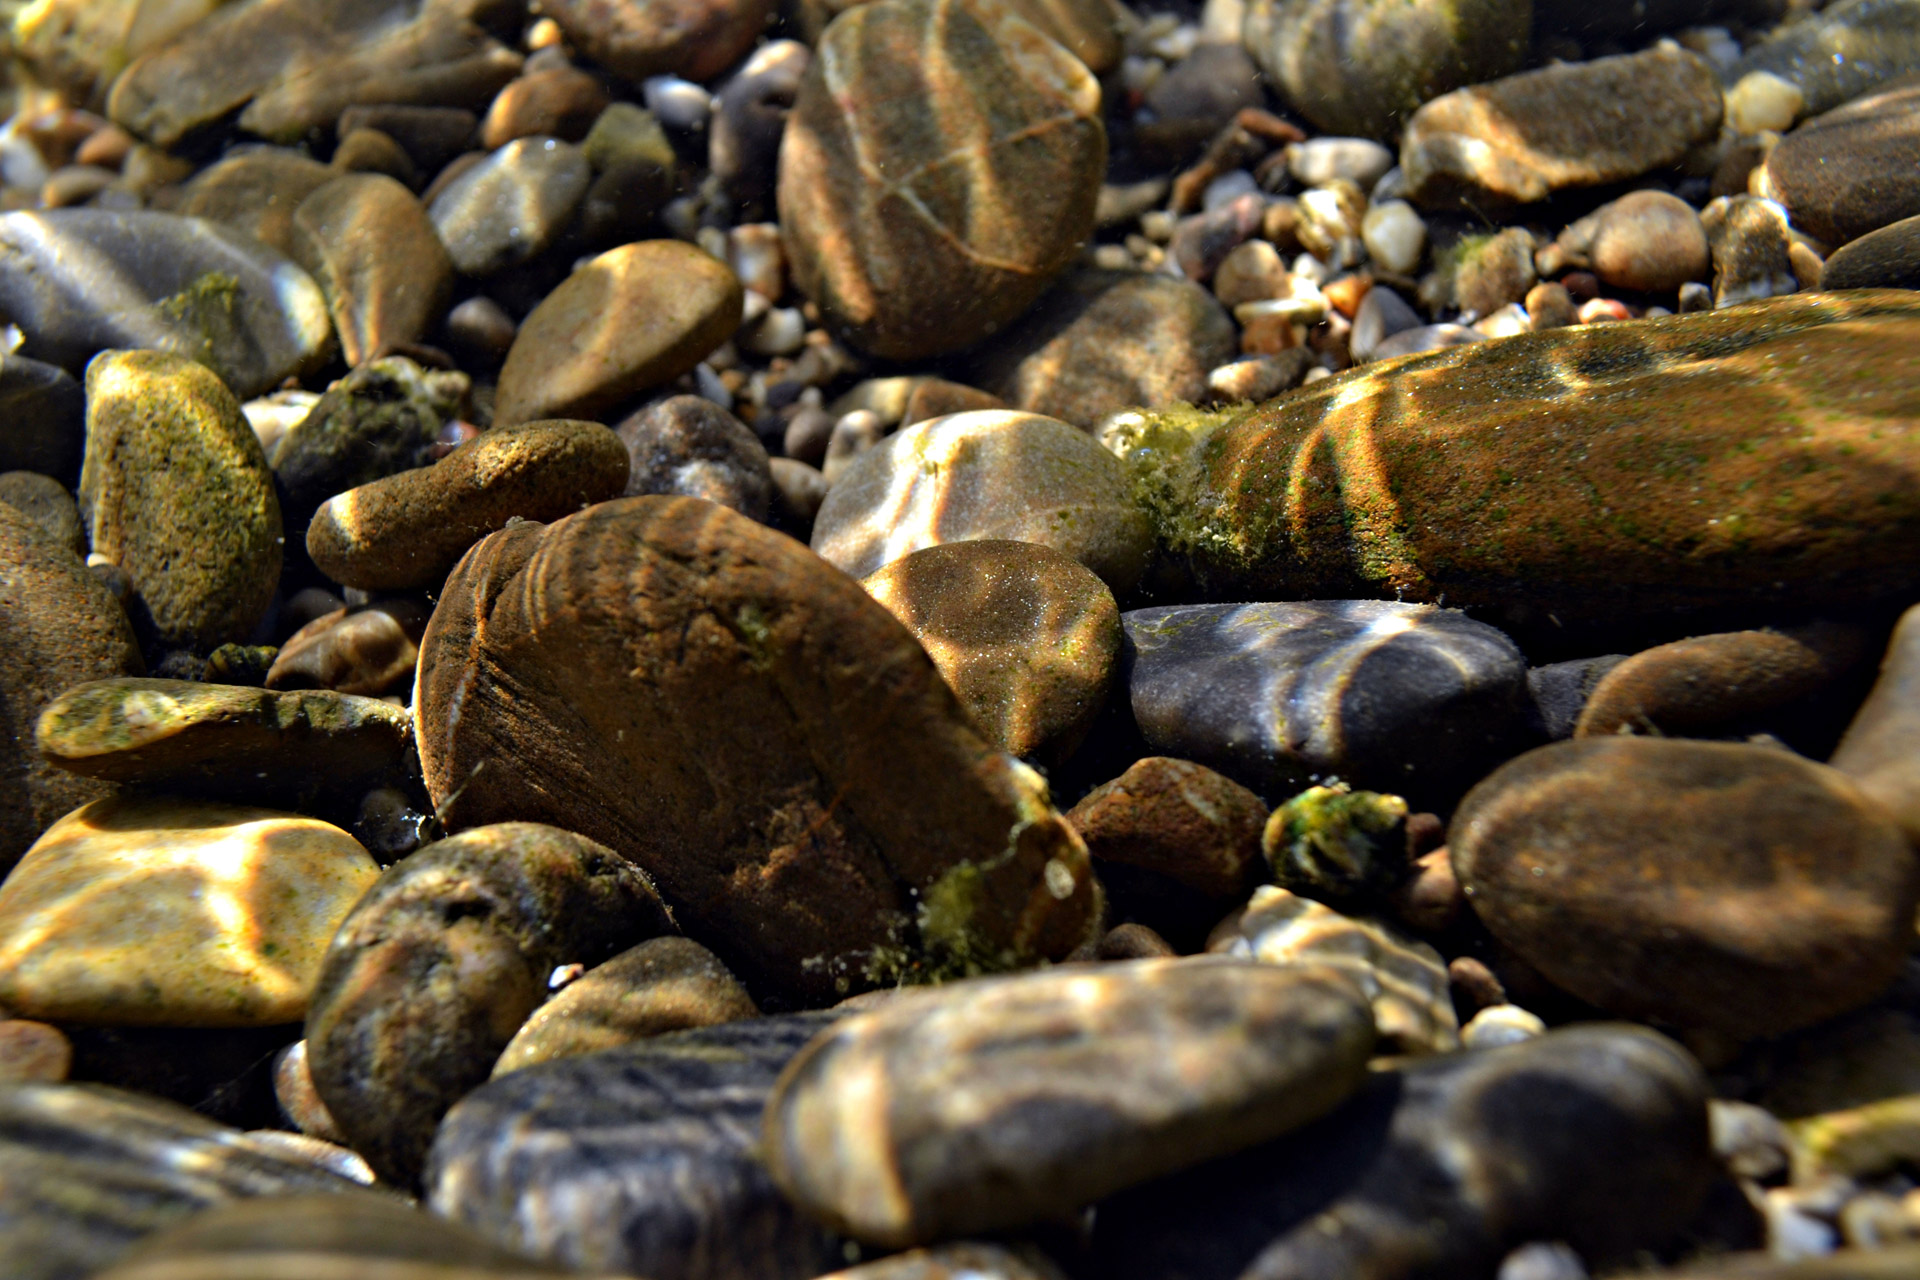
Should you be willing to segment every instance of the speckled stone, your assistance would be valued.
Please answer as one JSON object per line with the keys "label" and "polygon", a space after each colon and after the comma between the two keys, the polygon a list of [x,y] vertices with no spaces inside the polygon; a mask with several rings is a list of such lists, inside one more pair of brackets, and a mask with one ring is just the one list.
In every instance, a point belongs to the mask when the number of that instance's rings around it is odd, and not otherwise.
{"label": "speckled stone", "polygon": [[894,561],[861,581],[866,590],[912,631],[962,705],[991,742],[1010,753],[1058,764],[1075,751],[1103,708],[1119,656],[1121,636],[1118,608],[1106,586],[1088,568],[1050,548],[1022,541],[982,540],[931,546]]}
{"label": "speckled stone", "polygon": [[1784,208],[1775,201],[1744,194],[1716,198],[1702,211],[1701,220],[1709,241],[1714,268],[1712,298],[1715,307],[1731,306],[1796,292],[1800,286],[1792,258],[1792,230]]}
{"label": "speckled stone", "polygon": [[1840,248],[1825,261],[1819,286],[1824,290],[1897,288],[1920,289],[1920,215],[1899,221],[1863,236]]}
{"label": "speckled stone", "polygon": [[0,472],[0,502],[11,506],[35,524],[50,540],[83,558],[87,553],[86,531],[73,497],[65,486],[51,477],[34,471]]}
{"label": "speckled stone", "polygon": [[1309,788],[1275,808],[1261,839],[1263,852],[1277,886],[1322,902],[1350,909],[1377,904],[1408,875],[1408,804],[1399,796],[1352,790],[1344,783]]}
{"label": "speckled stone", "polygon": [[1601,281],[1622,289],[1646,292],[1670,292],[1687,282],[1706,279],[1710,262],[1707,236],[1696,211],[1682,199],[1659,190],[1633,191],[1569,226],[1556,242],[1572,266],[1590,267]]}
{"label": "speckled stone", "polygon": [[471,545],[513,519],[548,520],[621,494],[628,479],[628,451],[610,430],[594,422],[551,419],[492,429],[456,449],[440,462],[354,488],[322,502],[307,530],[306,547],[315,565],[335,581],[360,588],[392,590],[436,586]]}
{"label": "speckled stone", "polygon": [[65,1035],[54,1025],[25,1019],[0,1018],[0,1085],[32,1083],[59,1083],[67,1078],[73,1060],[73,1048]]}
{"label": "speckled stone", "polygon": [[1860,789],[1887,809],[1920,848],[1920,607],[1904,613],[1888,646],[1876,684],[1858,710],[1843,739],[1829,760],[1833,767],[1853,777]]}
{"label": "speckled stone", "polygon": [[94,802],[53,824],[0,887],[0,1005],[30,1018],[140,1026],[234,1027],[284,1024],[303,1016],[328,938],[378,872],[371,859],[347,833],[322,822],[262,809],[175,800],[107,798]]}
{"label": "speckled stone", "polygon": [[291,519],[305,518],[329,497],[405,470],[428,465],[443,425],[459,413],[470,386],[466,374],[424,368],[406,357],[391,356],[359,366],[328,388],[311,410],[275,442],[268,455]]}
{"label": "speckled stone", "polygon": [[1786,208],[1794,225],[1834,248],[1920,211],[1920,87],[1907,87],[1864,97],[1802,123],[1768,153],[1758,194],[1777,200]]}
{"label": "speckled stone", "polygon": [[1012,539],[1046,545],[1075,559],[1100,576],[1117,595],[1127,592],[1144,573],[1150,544],[1145,518],[1133,502],[1125,471],[1090,436],[1058,420],[1014,411],[976,411],[935,419],[898,432],[856,458],[830,490],[815,522],[812,546],[824,558],[853,576],[864,577],[902,556],[932,545],[979,539]]}
{"label": "speckled stone", "polygon": [[530,261],[552,245],[586,194],[592,173],[579,147],[549,137],[528,137],[508,143],[449,180],[437,191],[429,188],[427,212],[456,269],[466,276],[486,277]]}
{"label": "speckled stone", "polygon": [[418,343],[444,314],[454,281],[454,266],[434,226],[411,191],[394,178],[378,173],[354,173],[338,176],[306,197],[293,212],[289,254],[311,274],[327,300],[346,363],[355,368],[398,344]]}
{"label": "speckled stone", "polygon": [[756,521],[768,522],[775,487],[767,451],[756,435],[728,411],[701,396],[679,395],[651,405],[622,422],[615,430],[629,451],[631,466],[625,496],[657,494],[695,497],[725,505]]}
{"label": "speckled stone", "polygon": [[959,984],[839,1022],[816,1038],[785,1070],[766,1107],[765,1148],[772,1177],[804,1208],[845,1233],[875,1245],[899,1247],[1048,1221],[1125,1187],[1283,1134],[1325,1113],[1360,1084],[1374,1039],[1363,996],[1348,979],[1329,971],[1185,960],[1122,963]]}
{"label": "speckled stone", "polygon": [[412,601],[398,598],[358,608],[336,610],[301,627],[282,645],[263,678],[268,689],[325,689],[344,694],[376,696],[410,685],[416,667],[419,643],[430,610]]}

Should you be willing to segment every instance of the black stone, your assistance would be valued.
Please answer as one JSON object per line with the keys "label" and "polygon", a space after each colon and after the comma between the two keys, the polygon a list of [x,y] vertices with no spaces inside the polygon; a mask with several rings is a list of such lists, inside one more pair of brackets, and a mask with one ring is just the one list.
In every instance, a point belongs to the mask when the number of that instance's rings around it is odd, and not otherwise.
{"label": "black stone", "polygon": [[80,382],[60,367],[14,354],[0,352],[0,472],[17,470],[32,471],[58,479],[71,488],[77,483],[85,443],[85,398]]}

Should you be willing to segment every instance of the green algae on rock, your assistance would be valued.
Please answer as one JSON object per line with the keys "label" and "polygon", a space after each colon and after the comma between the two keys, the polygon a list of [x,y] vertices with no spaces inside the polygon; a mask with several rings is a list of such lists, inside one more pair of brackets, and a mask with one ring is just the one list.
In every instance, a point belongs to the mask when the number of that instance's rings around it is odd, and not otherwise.
{"label": "green algae on rock", "polygon": [[1920,579],[1920,303],[1911,292],[1861,291],[1785,298],[1703,314],[1556,330],[1386,361],[1314,384],[1254,411],[1143,413],[1109,439],[1131,466],[1136,496],[1155,523],[1162,548],[1183,561],[1198,592],[1213,599],[1386,596],[1582,621],[1731,605],[1825,606],[1900,595]]}
{"label": "green algae on rock", "polygon": [[1344,784],[1312,787],[1281,805],[1270,817],[1263,838],[1263,850],[1279,886],[1303,895],[1337,903],[1384,893],[1406,874],[1406,801],[1399,796],[1352,790]]}

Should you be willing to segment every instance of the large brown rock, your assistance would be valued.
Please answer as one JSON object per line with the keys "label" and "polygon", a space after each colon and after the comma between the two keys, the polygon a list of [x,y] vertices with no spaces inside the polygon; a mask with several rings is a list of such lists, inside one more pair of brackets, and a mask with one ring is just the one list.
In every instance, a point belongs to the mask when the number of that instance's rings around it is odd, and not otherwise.
{"label": "large brown rock", "polygon": [[1018,316],[1072,259],[1091,232],[1106,156],[1099,84],[1081,62],[1002,0],[890,0],[849,10],[831,24],[804,79],[781,147],[777,199],[794,280],[829,320],[862,348],[891,359],[917,359],[967,346]]}
{"label": "large brown rock", "polygon": [[1895,222],[1920,213],[1920,86],[1908,86],[1861,99],[1803,123],[1769,152],[1757,193],[1778,200],[1787,210],[1794,225],[1830,245],[1839,246]]}
{"label": "large brown rock", "polygon": [[686,929],[749,982],[818,1000],[880,982],[1003,968],[1068,953],[1087,936],[1098,910],[1084,846],[1049,805],[1039,777],[992,748],[969,722],[913,637],[855,583],[796,543],[725,508],[693,499],[646,496],[607,502],[549,526],[517,525],[476,546],[450,576],[422,646],[415,715],[429,792],[453,828],[507,819],[563,822],[640,863],[653,877]]}

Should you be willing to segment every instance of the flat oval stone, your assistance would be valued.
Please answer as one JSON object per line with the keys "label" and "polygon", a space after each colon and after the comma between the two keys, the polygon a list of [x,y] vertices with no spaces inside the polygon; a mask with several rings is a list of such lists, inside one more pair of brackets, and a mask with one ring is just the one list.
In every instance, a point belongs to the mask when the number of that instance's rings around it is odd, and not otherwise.
{"label": "flat oval stone", "polygon": [[246,639],[266,611],[281,573],[283,529],[279,503],[263,450],[234,396],[209,368],[181,356],[149,351],[104,352],[87,366],[87,450],[79,490],[80,504],[89,521],[92,551],[124,571],[132,583],[135,622],[167,645],[205,649]]}
{"label": "flat oval stone", "polygon": [[[1820,286],[1823,290],[1877,289],[1889,288],[1920,289],[1920,215],[1890,224],[1849,243],[1828,257],[1821,273]],[[4,366],[0,366],[0,378],[4,378]]]}
{"label": "flat oval stone", "polygon": [[1889,644],[1878,679],[1829,760],[1834,768],[1853,777],[1862,791],[1886,807],[1912,839],[1920,847],[1920,607],[1903,614]]}
{"label": "flat oval stone", "polygon": [[605,503],[546,527],[519,525],[474,549],[450,577],[423,642],[415,706],[428,791],[452,828],[505,818],[564,821],[646,867],[690,935],[711,948],[750,985],[822,1000],[863,985],[1005,968],[1066,955],[1092,931],[1099,908],[1083,845],[1052,809],[1037,774],[992,748],[971,724],[912,635],[850,579],[784,536],[717,505],[690,498],[636,497]]}
{"label": "flat oval stone", "polygon": [[636,83],[654,75],[673,74],[702,83],[727,70],[750,50],[773,12],[772,0],[640,0],[632,3],[610,4],[589,0],[558,0],[544,9],[589,59]]}
{"label": "flat oval stone", "polygon": [[465,373],[426,369],[406,357],[391,356],[359,366],[328,388],[311,410],[277,440],[268,454],[291,518],[305,517],[332,495],[432,462],[434,446],[446,421],[459,417],[470,383]]}
{"label": "flat oval stone", "polygon": [[113,348],[152,349],[207,364],[240,398],[250,398],[318,367],[331,351],[332,333],[324,296],[310,277],[280,253],[214,222],[161,212],[78,208],[0,214],[0,305],[25,334],[21,354],[79,372],[96,353]]}
{"label": "flat oval stone", "polygon": [[619,495],[626,485],[629,463],[626,449],[607,427],[587,421],[551,420],[494,428],[454,450],[439,462],[357,487],[323,501],[307,530],[306,547],[316,567],[337,582],[370,590],[393,590],[436,586],[471,545],[513,520],[548,520]]}
{"label": "flat oval stone", "polygon": [[789,1063],[765,1109],[765,1151],[773,1178],[808,1211],[862,1241],[893,1248],[1042,1222],[1136,1183],[1275,1137],[1319,1117],[1352,1092],[1364,1076],[1373,1038],[1371,1011],[1350,980],[1326,970],[1279,970],[1253,965],[1174,960],[1121,963],[954,985],[834,1024]]}
{"label": "flat oval stone", "polygon": [[811,1280],[843,1259],[840,1242],[791,1204],[771,1180],[757,1152],[762,1111],[779,1071],[832,1015],[802,1014],[727,1023],[516,1070],[473,1091],[449,1113],[435,1140],[425,1182],[431,1209],[515,1249],[570,1267],[684,1280]]}
{"label": "flat oval stone", "polygon": [[1107,152],[1098,85],[1084,64],[1001,0],[904,0],[849,9],[830,25],[802,82],[781,146],[777,201],[794,281],[832,324],[865,350],[889,359],[911,360],[955,350],[986,336],[1025,310],[1090,237]]}
{"label": "flat oval stone", "polygon": [[756,435],[728,411],[701,396],[674,396],[637,412],[614,428],[630,452],[631,466],[625,497],[655,494],[696,497],[722,504],[764,524],[769,520],[774,489],[770,458]]}
{"label": "flat oval stone", "polygon": [[454,279],[454,266],[433,224],[412,192],[393,178],[378,173],[355,173],[338,176],[305,198],[293,213],[289,254],[313,276],[327,300],[346,364],[355,368],[396,345],[418,343],[443,316]]}
{"label": "flat oval stone", "polygon": [[1906,217],[1920,216],[1920,87],[1908,87],[1861,98],[1802,123],[1768,153],[1758,194],[1780,201],[1795,226],[1835,248]]}
{"label": "flat oval stone", "polygon": [[739,327],[743,291],[732,270],[700,249],[678,241],[655,240],[623,245],[579,266],[525,318],[502,369],[495,404],[496,422],[511,423],[535,418],[593,414],[688,372]]}
{"label": "flat oval stone", "polygon": [[864,577],[911,552],[939,544],[982,539],[1008,539],[1045,545],[1082,563],[1121,595],[1133,587],[1145,571],[1148,546],[1146,519],[1134,503],[1125,474],[1089,435],[1057,420],[1015,411],[974,411],[931,420],[898,432],[857,457],[833,485],[815,520],[812,546],[821,556],[854,577]]}
{"label": "flat oval stone", "polygon": [[909,628],[987,739],[1012,754],[1060,763],[1077,749],[1104,706],[1121,647],[1120,614],[1109,590],[1089,569],[1050,548],[1025,542],[982,540],[928,547],[893,562],[861,581],[869,593]]}
{"label": "flat oval stone", "polygon": [[109,797],[77,810],[50,827],[0,885],[0,1007],[43,1020],[136,1026],[245,1027],[288,1023],[304,1016],[323,952],[339,923],[379,873],[371,858],[347,833],[323,822],[263,809],[180,800]]}
{"label": "flat oval stone", "polygon": [[318,969],[306,1030],[309,1069],[316,1089],[343,1134],[381,1176],[403,1187],[416,1181],[440,1118],[461,1096],[487,1079],[495,1060],[537,1004],[550,971],[564,963],[596,964],[643,938],[674,930],[673,922],[645,874],[606,848],[571,832],[532,823],[504,823],[475,829],[425,847],[384,871],[341,923]]}
{"label": "flat oval stone", "polygon": [[0,469],[33,471],[70,483],[78,476],[84,448],[85,394],[77,381],[62,368],[13,353],[0,353]]}
{"label": "flat oval stone", "polygon": [[592,174],[580,148],[549,137],[527,137],[508,143],[449,181],[437,194],[429,190],[428,214],[455,267],[466,276],[483,277],[529,261],[551,246],[585,195]]}
{"label": "flat oval stone", "polygon": [[1486,927],[1557,985],[1610,1011],[1689,1028],[1708,1028],[1741,1037],[1772,1036],[1818,1021],[1870,1000],[1891,980],[1912,943],[1914,906],[1920,899],[1920,865],[1899,828],[1843,774],[1776,748],[1679,740],[1607,737],[1557,743],[1528,753],[1488,776],[1463,802],[1449,830],[1452,862],[1470,902]]}
{"label": "flat oval stone", "polygon": [[301,627],[280,648],[263,680],[267,689],[325,689],[353,695],[380,695],[411,683],[428,610],[405,599],[379,602],[362,608],[337,610]]}

